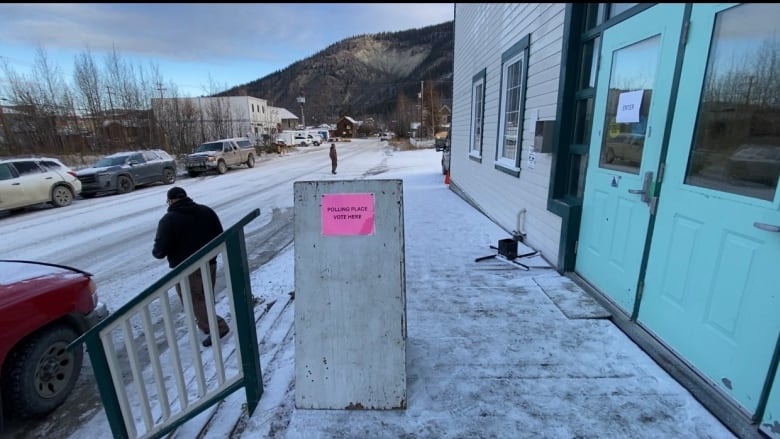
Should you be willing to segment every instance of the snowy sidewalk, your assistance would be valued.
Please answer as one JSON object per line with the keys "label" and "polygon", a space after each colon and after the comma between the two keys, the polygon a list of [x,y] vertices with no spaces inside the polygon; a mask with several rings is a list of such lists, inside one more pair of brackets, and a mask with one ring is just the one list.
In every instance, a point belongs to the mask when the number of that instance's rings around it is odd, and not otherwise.
{"label": "snowy sidewalk", "polygon": [[[434,173],[404,175],[407,324],[407,408],[403,410],[295,410],[292,367],[263,372],[266,390],[256,411],[241,428],[241,437],[316,438],[576,438],[731,438],[735,436],[608,319],[608,313],[571,281],[547,266],[539,257],[518,260],[532,267],[529,271],[497,257],[476,262],[476,258],[496,253],[489,247],[510,236],[442,184],[442,177]],[[295,349],[292,343],[277,347],[285,352],[263,352],[292,361],[290,353]]]}

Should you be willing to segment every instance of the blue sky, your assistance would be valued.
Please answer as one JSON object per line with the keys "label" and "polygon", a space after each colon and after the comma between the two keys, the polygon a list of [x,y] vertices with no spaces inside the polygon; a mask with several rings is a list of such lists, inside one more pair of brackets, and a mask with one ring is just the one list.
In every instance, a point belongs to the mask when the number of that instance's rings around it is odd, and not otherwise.
{"label": "blue sky", "polygon": [[147,70],[152,64],[158,67],[166,83],[174,82],[182,96],[206,95],[213,85],[220,89],[250,82],[312,55],[334,43],[355,35],[413,29],[454,20],[454,3],[427,3],[407,4],[373,3],[206,4],[56,3],[0,4],[0,63],[6,63],[17,73],[30,75],[38,49],[43,49],[49,62],[62,72],[64,79],[70,84],[75,56],[89,50],[98,66],[102,67],[104,58],[113,48],[124,61]]}

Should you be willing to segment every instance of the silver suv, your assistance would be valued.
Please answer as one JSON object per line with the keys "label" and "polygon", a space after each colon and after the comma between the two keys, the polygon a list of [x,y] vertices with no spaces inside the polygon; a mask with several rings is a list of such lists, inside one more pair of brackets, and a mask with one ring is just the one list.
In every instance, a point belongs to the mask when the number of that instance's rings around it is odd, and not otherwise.
{"label": "silver suv", "polygon": [[28,206],[44,203],[49,203],[55,207],[63,207],[71,204],[73,200],[81,191],[82,187],[81,183],[76,177],[76,173],[57,159],[45,157],[41,158],[18,158],[0,159],[0,210],[18,210]]}
{"label": "silver suv", "polygon": [[139,186],[157,183],[172,184],[176,181],[177,167],[175,159],[166,152],[159,149],[115,153],[101,158],[93,167],[77,170],[77,176],[82,185],[81,197],[86,198],[91,198],[99,194],[110,193],[127,193]]}

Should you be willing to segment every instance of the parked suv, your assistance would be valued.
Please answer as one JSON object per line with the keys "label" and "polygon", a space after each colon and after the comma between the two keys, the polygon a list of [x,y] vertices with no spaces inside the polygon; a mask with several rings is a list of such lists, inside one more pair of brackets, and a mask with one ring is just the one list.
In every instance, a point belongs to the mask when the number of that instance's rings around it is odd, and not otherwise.
{"label": "parked suv", "polygon": [[294,141],[296,145],[305,146],[310,146],[314,143],[311,136],[297,135],[294,137]]}
{"label": "parked suv", "polygon": [[8,159],[0,159],[0,210],[15,210],[41,203],[49,203],[55,207],[63,207],[71,204],[75,196],[79,195],[82,189],[82,185],[74,171],[55,158],[10,158]]}
{"label": "parked suv", "polygon": [[45,415],[64,402],[77,382],[82,366],[84,348],[80,346],[71,350],[67,347],[82,334],[109,315],[109,310],[98,298],[96,285],[90,273],[72,267],[31,261],[9,260],[0,260],[0,325],[4,328],[0,332],[0,394],[4,414],[0,412],[0,426],[4,417],[28,418]]}
{"label": "parked suv", "polygon": [[81,197],[86,198],[91,198],[99,194],[108,193],[127,193],[139,186],[161,182],[165,184],[173,184],[176,180],[176,160],[165,151],[158,149],[115,153],[102,158],[92,167],[79,170],[76,174],[82,185]]}

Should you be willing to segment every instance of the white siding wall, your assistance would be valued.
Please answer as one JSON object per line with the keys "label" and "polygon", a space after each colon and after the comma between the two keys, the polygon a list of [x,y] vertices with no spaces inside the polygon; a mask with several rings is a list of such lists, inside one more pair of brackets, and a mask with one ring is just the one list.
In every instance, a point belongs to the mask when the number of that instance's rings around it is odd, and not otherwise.
{"label": "white siding wall", "polygon": [[[258,134],[267,133],[271,128],[275,128],[277,123],[281,122],[278,112],[273,112],[271,107],[267,106],[267,101],[264,99],[245,96],[233,96],[231,97],[215,97],[191,98],[195,103],[201,107],[204,117],[208,118],[208,112],[211,107],[213,101],[219,102],[219,106],[226,111],[229,110],[233,128],[233,135],[238,136],[245,136],[249,134],[254,134],[256,126],[260,130]],[[252,112],[252,104],[254,104],[254,112]]]}
{"label": "white siding wall", "polygon": [[[484,213],[509,233],[516,231],[525,233],[525,243],[537,250],[553,264],[557,261],[561,222],[560,218],[547,210],[547,202],[552,154],[536,152],[534,169],[527,168],[529,150],[533,143],[536,120],[555,120],[565,12],[565,4],[501,3],[477,4],[456,4],[455,23],[451,173],[451,182],[479,207]],[[515,177],[494,168],[497,151],[500,100],[501,54],[530,33],[530,50],[525,105],[525,120],[522,144],[520,177]],[[481,163],[469,157],[469,141],[471,129],[471,89],[473,76],[486,68],[483,147]]]}

